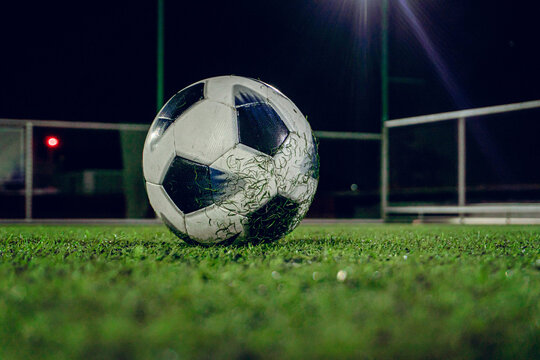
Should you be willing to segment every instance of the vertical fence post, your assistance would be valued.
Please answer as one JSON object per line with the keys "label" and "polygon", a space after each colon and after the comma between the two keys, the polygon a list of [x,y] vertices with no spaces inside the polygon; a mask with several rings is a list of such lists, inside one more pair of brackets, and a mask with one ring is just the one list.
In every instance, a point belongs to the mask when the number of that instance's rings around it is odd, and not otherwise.
{"label": "vertical fence post", "polygon": [[157,55],[156,59],[157,63],[156,76],[157,83],[156,94],[156,102],[157,112],[159,112],[164,102],[164,35],[164,20],[165,16],[164,11],[164,0],[158,0],[157,3]]}
{"label": "vertical fence post", "polygon": [[381,5],[382,16],[381,23],[381,136],[381,157],[380,161],[381,171],[381,184],[380,188],[381,212],[381,218],[386,221],[386,211],[388,203],[388,129],[385,124],[389,117],[388,111],[389,107],[388,102],[389,98],[388,85],[389,81],[388,66],[388,0],[382,0]]}
{"label": "vertical fence post", "polygon": [[388,128],[383,125],[382,129],[381,148],[381,191],[381,218],[386,221],[386,215],[388,204],[389,173],[389,155],[388,132]]}
{"label": "vertical fence post", "polygon": [[[466,128],[465,123],[466,119],[462,117],[458,119],[458,206],[464,207],[466,203]],[[464,219],[464,214],[461,210],[459,214],[460,218],[460,222],[463,223]]]}
{"label": "vertical fence post", "polygon": [[33,178],[33,124],[30,122],[26,122],[25,129],[25,221],[31,221],[32,217]]}

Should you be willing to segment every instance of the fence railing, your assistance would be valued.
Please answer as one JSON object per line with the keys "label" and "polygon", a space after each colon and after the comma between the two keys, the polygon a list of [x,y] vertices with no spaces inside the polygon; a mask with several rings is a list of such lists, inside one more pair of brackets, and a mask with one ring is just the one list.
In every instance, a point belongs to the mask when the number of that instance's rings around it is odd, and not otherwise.
{"label": "fence railing", "polygon": [[[33,220],[33,197],[35,193],[33,181],[34,175],[34,128],[40,127],[51,128],[73,129],[131,131],[144,132],[148,131],[150,125],[142,124],[130,124],[95,122],[84,122],[70,121],[25,119],[0,119],[0,127],[12,127],[24,129],[24,190],[25,212],[24,220],[29,222]],[[339,140],[372,141],[381,141],[381,134],[373,133],[351,132],[321,131],[314,131],[315,135],[320,139]]]}
{"label": "fence railing", "polygon": [[453,120],[458,120],[457,155],[458,166],[457,175],[458,206],[388,206],[390,168],[388,139],[383,140],[382,153],[384,166],[381,167],[381,203],[383,218],[390,214],[457,214],[462,218],[467,214],[477,214],[481,213],[492,214],[533,213],[540,213],[540,204],[523,204],[525,203],[482,205],[467,205],[466,200],[466,124],[467,119],[474,121],[479,117],[490,115],[530,109],[540,108],[540,100],[464,110],[414,117],[390,120],[386,121],[383,125],[383,133],[388,137],[388,130],[393,128]]}
{"label": "fence railing", "polygon": [[25,171],[24,180],[25,216],[26,221],[32,221],[33,198],[34,192],[33,186],[34,168],[33,159],[34,161],[34,149],[33,145],[34,139],[34,128],[39,127],[73,129],[104,130],[131,131],[148,131],[149,125],[131,124],[105,123],[99,122],[74,122],[68,121],[46,120],[22,119],[0,119],[0,126],[9,127],[24,128],[25,137],[24,146]]}
{"label": "fence railing", "polygon": [[[381,134],[375,133],[324,131],[313,131],[319,139],[340,140],[381,141],[382,158],[381,175],[381,213],[385,219],[388,214],[457,214],[461,217],[467,214],[478,214],[483,213],[492,214],[531,213],[540,213],[540,204],[526,204],[522,203],[506,204],[493,204],[473,205],[467,204],[466,193],[466,121],[483,116],[530,109],[540,108],[540,100],[526,102],[457,111],[398,119],[388,120],[383,125],[383,130]],[[451,120],[457,120],[458,124],[457,153],[457,182],[458,202],[456,206],[439,205],[423,206],[388,206],[390,166],[389,157],[389,129],[400,127],[424,124]],[[33,173],[33,128],[38,127],[48,127],[55,128],[101,130],[134,131],[148,131],[149,125],[143,124],[126,124],[95,122],[80,122],[49,120],[17,119],[0,119],[0,126],[24,128],[25,139],[24,143],[25,175],[24,189],[25,199],[25,220],[32,221]]]}
{"label": "fence railing", "polygon": [[[522,203],[510,204],[498,204],[468,205],[466,199],[466,121],[472,117],[476,118],[484,116],[522,110],[540,108],[540,100],[457,111],[391,120],[386,121],[383,125],[382,133],[345,132],[325,131],[313,131],[319,139],[340,140],[381,141],[381,213],[384,219],[389,214],[457,214],[461,217],[467,214],[489,213],[494,214],[525,213],[540,213],[540,204],[526,204]],[[389,129],[400,127],[424,124],[451,120],[458,120],[457,157],[458,164],[457,179],[458,204],[454,206],[441,205],[423,206],[388,206],[390,165],[389,160],[389,144],[388,139]],[[0,126],[25,128],[25,220],[32,221],[33,173],[33,128],[38,127],[44,127],[74,129],[109,130],[126,131],[148,131],[149,125],[143,124],[128,124],[93,122],[79,122],[48,120],[18,119],[0,119]]]}

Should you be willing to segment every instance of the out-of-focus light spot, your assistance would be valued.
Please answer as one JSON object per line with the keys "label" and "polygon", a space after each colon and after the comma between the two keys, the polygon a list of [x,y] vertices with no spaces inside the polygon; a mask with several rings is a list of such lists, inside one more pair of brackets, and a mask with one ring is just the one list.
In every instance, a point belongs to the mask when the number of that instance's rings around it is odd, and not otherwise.
{"label": "out-of-focus light spot", "polygon": [[356,184],[351,184],[350,188],[352,192],[353,191],[357,191],[358,189],[358,185]]}
{"label": "out-of-focus light spot", "polygon": [[59,146],[59,140],[58,138],[53,136],[50,136],[46,138],[46,145],[50,148],[55,148]]}

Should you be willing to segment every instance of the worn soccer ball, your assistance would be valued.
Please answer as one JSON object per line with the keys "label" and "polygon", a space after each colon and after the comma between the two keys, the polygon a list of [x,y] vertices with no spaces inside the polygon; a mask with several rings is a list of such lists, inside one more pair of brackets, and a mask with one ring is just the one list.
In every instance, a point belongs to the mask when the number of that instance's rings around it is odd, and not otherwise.
{"label": "worn soccer ball", "polygon": [[258,243],[278,240],[294,229],[305,215],[313,199],[318,183],[319,163],[316,142],[308,122],[293,102],[275,88],[260,81],[236,76],[223,76],[207,79],[190,85],[173,96],[160,111],[153,122],[146,138],[143,154],[143,168],[148,196],[152,207],[168,228],[181,239],[190,244],[205,244]]}

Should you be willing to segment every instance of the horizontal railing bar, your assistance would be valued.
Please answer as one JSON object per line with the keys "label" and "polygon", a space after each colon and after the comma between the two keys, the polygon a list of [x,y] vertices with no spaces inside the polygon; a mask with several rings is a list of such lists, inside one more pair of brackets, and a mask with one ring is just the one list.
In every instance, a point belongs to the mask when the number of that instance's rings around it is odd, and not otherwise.
{"label": "horizontal railing bar", "polygon": [[[0,118],[0,125],[9,126],[24,127],[26,123],[31,123],[35,127],[49,127],[60,128],[83,129],[109,130],[148,131],[150,125],[142,124],[127,124],[115,123],[93,122],[78,122],[54,120],[15,119],[6,119]],[[313,131],[318,138],[325,139],[361,140],[381,140],[381,134],[375,133],[349,132],[321,131]]]}
{"label": "horizontal railing bar", "polygon": [[458,217],[444,218],[436,217],[432,219],[428,217],[421,220],[421,223],[440,223],[466,225],[536,225],[540,224],[540,218],[522,217],[503,216],[501,217]]}
{"label": "horizontal railing bar", "polygon": [[82,129],[106,130],[137,131],[148,131],[150,125],[142,124],[129,124],[113,123],[91,122],[78,122],[54,120],[43,120],[21,119],[0,119],[0,125],[9,126],[24,127],[26,123],[31,123],[35,127],[48,127],[59,128]]}
{"label": "horizontal railing bar", "polygon": [[540,204],[510,204],[506,205],[477,205],[455,206],[392,206],[386,207],[386,213],[405,214],[451,214],[464,213],[468,214],[489,213],[540,213]]}
{"label": "horizontal railing bar", "polygon": [[47,219],[33,218],[31,219],[0,219],[0,224],[43,224],[66,225],[74,225],[78,224],[91,225],[159,225],[163,224],[161,220],[157,219],[140,219],[132,218],[128,219],[124,218],[91,218],[69,219]]}
{"label": "horizontal railing bar", "polygon": [[427,115],[391,120],[387,120],[383,125],[388,128],[406,126],[450,120],[461,118],[467,118],[502,113],[536,108],[540,108],[540,100],[533,101],[486,107],[449,112]]}
{"label": "horizontal railing bar", "polygon": [[375,140],[380,141],[382,137],[380,133],[373,133],[351,132],[347,132],[325,131],[314,131],[314,133],[317,137],[321,139],[344,140]]}

